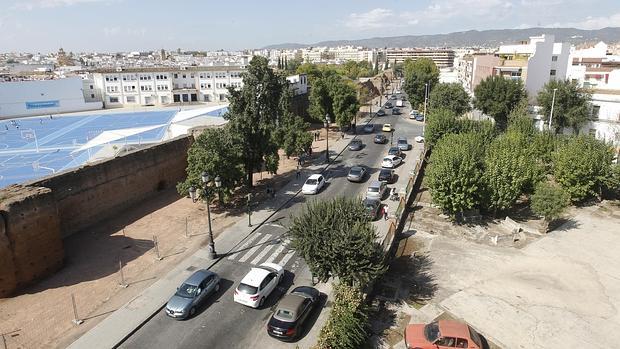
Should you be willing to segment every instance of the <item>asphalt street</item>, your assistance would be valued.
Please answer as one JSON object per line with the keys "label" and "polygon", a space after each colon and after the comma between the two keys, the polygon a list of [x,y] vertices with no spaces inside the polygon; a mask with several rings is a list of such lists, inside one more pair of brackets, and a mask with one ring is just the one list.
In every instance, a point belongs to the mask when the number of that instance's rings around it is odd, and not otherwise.
{"label": "asphalt street", "polygon": [[[390,146],[389,142],[383,145],[373,143],[374,134],[380,133],[383,122],[395,125],[394,144],[399,136],[406,136],[410,143],[414,141],[414,137],[422,134],[422,123],[408,119],[410,110],[408,101],[402,109],[402,114],[398,116],[391,115],[391,109],[385,110],[389,115],[374,118],[375,130],[371,135],[363,132],[363,123],[358,124],[358,138],[363,140],[364,148],[359,151],[346,150],[337,158],[325,173],[328,185],[316,196],[305,196],[300,194],[262,226],[242,241],[235,250],[222,258],[211,270],[219,274],[222,279],[220,291],[211,297],[193,318],[183,321],[177,321],[169,318],[161,311],[145,324],[119,347],[124,348],[262,348],[295,348],[296,343],[284,344],[268,337],[266,333],[266,324],[273,309],[283,294],[300,285],[311,285],[311,277],[306,264],[289,246],[285,227],[289,224],[290,216],[300,213],[306,202],[340,196],[364,196],[369,181],[377,178],[381,160]],[[263,308],[253,309],[233,302],[233,290],[251,267],[265,262],[274,262],[284,266],[286,271],[284,280],[267,300]],[[357,164],[369,167],[369,174],[363,183],[349,183],[346,178],[349,168]],[[304,173],[303,180],[311,173]]]}

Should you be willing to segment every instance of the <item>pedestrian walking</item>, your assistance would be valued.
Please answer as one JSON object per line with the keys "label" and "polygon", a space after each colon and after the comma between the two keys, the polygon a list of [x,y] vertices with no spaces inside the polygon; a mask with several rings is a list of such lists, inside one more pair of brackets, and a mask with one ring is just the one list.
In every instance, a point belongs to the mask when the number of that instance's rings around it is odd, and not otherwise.
{"label": "pedestrian walking", "polygon": [[312,150],[313,152],[311,145],[308,149],[308,152],[309,156],[312,156]]}
{"label": "pedestrian walking", "polygon": [[345,132],[341,131],[341,138],[344,139],[345,134],[343,133]]}
{"label": "pedestrian walking", "polygon": [[299,179],[301,175],[301,171],[299,165],[298,165],[296,169],[296,179]]}
{"label": "pedestrian walking", "polygon": [[384,220],[388,220],[388,209],[387,205],[383,205],[383,212]]}

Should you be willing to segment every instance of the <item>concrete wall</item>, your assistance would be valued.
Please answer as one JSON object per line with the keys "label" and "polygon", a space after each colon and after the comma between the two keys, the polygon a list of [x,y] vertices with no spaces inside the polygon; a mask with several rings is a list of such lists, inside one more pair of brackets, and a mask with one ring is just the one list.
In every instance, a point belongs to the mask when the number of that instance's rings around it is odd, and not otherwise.
{"label": "concrete wall", "polygon": [[193,141],[191,135],[175,139],[108,160],[88,165],[21,185],[14,185],[0,190],[0,297],[5,297],[26,285],[59,269],[62,265],[63,256],[62,238],[83,230],[88,227],[113,217],[128,208],[137,205],[164,189],[174,186],[185,178],[185,170],[187,166],[187,152]]}
{"label": "concrete wall", "polygon": [[86,103],[83,94],[83,85],[80,77],[73,77],[72,78],[36,81],[28,81],[8,82],[0,83],[0,118],[9,118],[27,116],[43,115],[101,109],[103,104],[99,102]]}

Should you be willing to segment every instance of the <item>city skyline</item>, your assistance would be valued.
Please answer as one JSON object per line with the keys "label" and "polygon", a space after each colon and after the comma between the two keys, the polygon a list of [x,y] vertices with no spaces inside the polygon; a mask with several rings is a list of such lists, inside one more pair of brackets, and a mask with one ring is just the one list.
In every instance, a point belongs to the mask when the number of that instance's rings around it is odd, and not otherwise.
{"label": "city skyline", "polygon": [[326,40],[355,39],[386,36],[435,34],[469,30],[508,29],[535,27],[571,27],[586,29],[620,26],[620,7],[612,1],[596,1],[597,5],[570,0],[516,1],[484,0],[435,0],[413,3],[390,0],[378,4],[365,0],[359,1],[296,3],[280,3],[267,6],[263,3],[241,2],[238,7],[232,8],[227,3],[190,1],[183,3],[183,7],[172,8],[162,1],[96,0],[30,0],[22,1],[0,0],[0,4],[4,10],[0,17],[0,46],[3,51],[51,52],[63,47],[67,51],[121,51],[166,49],[203,50],[260,48],[269,45],[289,42],[307,44]]}

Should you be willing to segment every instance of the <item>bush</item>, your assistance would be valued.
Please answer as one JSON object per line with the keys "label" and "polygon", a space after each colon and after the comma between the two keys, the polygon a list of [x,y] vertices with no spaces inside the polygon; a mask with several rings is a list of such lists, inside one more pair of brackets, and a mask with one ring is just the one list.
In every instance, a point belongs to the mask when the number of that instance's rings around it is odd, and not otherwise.
{"label": "bush", "polygon": [[360,348],[367,338],[367,320],[368,322],[367,308],[363,302],[363,295],[359,290],[353,287],[342,284],[335,286],[335,297],[332,310],[326,323],[320,332],[318,340],[315,349],[355,349]]}
{"label": "bush", "polygon": [[550,223],[559,217],[568,206],[570,201],[570,196],[561,188],[548,182],[542,182],[537,185],[534,193],[531,198],[531,208],[534,213],[544,218],[545,223],[544,227],[544,231],[547,232]]}

